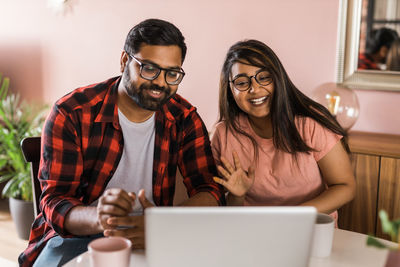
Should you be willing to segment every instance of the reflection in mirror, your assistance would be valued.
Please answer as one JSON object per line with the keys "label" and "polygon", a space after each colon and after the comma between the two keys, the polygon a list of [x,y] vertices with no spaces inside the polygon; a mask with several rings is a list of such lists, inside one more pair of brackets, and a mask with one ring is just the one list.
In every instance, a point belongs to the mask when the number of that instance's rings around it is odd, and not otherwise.
{"label": "reflection in mirror", "polygon": [[377,70],[400,71],[399,64],[400,59],[398,49],[399,43],[398,43],[400,28],[400,0],[363,0],[362,3],[360,33],[359,47],[358,70]]}
{"label": "reflection in mirror", "polygon": [[[400,91],[400,70],[391,69],[389,72],[388,64],[381,60],[378,65],[380,70],[362,69],[358,68],[359,55],[366,52],[367,33],[372,33],[374,29],[388,28],[396,31],[399,35],[400,31],[400,0],[340,0],[339,24],[338,39],[337,62],[337,77],[336,81],[339,86],[351,88],[373,90],[381,90]],[[399,58],[399,49],[393,48],[393,53],[391,49],[387,48],[387,55],[391,54],[395,57]],[[388,60],[388,56],[384,56]]]}

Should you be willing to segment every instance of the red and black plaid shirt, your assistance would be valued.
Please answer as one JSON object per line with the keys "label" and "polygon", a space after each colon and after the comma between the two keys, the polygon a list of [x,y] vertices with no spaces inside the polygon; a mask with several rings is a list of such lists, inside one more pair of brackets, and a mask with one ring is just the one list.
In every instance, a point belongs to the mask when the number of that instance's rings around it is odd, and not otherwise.
{"label": "red and black plaid shirt", "polygon": [[358,61],[358,69],[365,70],[381,70],[380,68],[373,60],[369,55],[364,53],[360,53]]}
{"label": "red and black plaid shirt", "polygon": [[[19,257],[20,266],[31,266],[49,239],[58,234],[63,237],[71,236],[64,227],[65,216],[70,209],[78,205],[89,205],[101,195],[114,173],[121,157],[123,149],[123,137],[118,118],[117,95],[117,90],[120,78],[116,77],[101,83],[76,89],[56,102],[46,122],[42,136],[42,151],[39,172],[38,176],[43,190],[40,203],[42,211],[35,220],[33,224],[28,247]],[[156,205],[163,206],[172,206],[174,197],[176,170],[180,169],[189,195],[192,196],[199,192],[209,192],[214,196],[220,205],[225,203],[223,191],[211,178],[217,174],[207,131],[195,108],[179,95],[176,95],[156,113],[155,128],[156,133],[153,168],[153,198]]]}

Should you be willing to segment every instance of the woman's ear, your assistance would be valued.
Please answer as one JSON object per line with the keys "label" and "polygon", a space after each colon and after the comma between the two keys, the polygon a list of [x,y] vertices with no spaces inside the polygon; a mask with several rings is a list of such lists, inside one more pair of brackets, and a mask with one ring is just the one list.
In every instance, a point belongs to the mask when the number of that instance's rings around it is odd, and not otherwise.
{"label": "woman's ear", "polygon": [[125,68],[126,67],[128,62],[129,56],[125,51],[122,51],[122,52],[120,60],[120,69],[121,73],[123,73]]}

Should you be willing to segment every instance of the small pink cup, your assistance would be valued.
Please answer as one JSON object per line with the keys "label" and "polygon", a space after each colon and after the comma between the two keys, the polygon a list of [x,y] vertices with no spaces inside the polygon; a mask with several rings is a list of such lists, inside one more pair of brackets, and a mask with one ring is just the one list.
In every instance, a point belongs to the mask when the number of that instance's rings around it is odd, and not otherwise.
{"label": "small pink cup", "polygon": [[107,267],[112,266],[125,267],[129,267],[130,262],[131,250],[132,245],[131,241],[123,237],[103,237],[92,241],[88,244],[88,248],[90,259],[90,267]]}

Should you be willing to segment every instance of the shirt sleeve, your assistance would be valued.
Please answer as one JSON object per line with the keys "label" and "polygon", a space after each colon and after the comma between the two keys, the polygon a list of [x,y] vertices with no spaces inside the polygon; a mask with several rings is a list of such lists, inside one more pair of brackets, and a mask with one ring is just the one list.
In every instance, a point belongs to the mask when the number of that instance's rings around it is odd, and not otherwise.
{"label": "shirt sleeve", "polygon": [[49,225],[61,236],[65,236],[69,234],[64,227],[65,216],[72,207],[83,204],[80,200],[74,197],[76,191],[79,185],[83,167],[83,162],[80,147],[80,142],[77,136],[77,130],[74,128],[71,117],[67,116],[65,111],[61,111],[57,105],[55,105],[46,121],[42,137],[42,147],[40,164],[38,177],[41,185],[42,191],[40,203],[43,213],[44,218]]}
{"label": "shirt sleeve", "polygon": [[305,139],[309,146],[311,146],[314,150],[313,155],[316,161],[318,161],[324,157],[333,147],[335,145],[339,142],[342,136],[335,133],[324,127],[312,119],[308,118],[307,117],[305,125],[305,135],[307,135]]}
{"label": "shirt sleeve", "polygon": [[184,129],[183,140],[179,154],[179,159],[178,163],[187,189],[190,196],[192,196],[199,192],[208,192],[214,196],[220,205],[225,205],[225,199],[222,187],[213,181],[213,177],[218,175],[212,152],[208,133],[204,124],[197,112],[193,110],[184,121]]}

